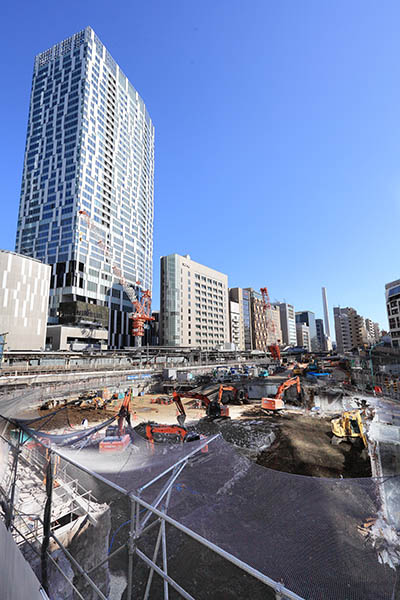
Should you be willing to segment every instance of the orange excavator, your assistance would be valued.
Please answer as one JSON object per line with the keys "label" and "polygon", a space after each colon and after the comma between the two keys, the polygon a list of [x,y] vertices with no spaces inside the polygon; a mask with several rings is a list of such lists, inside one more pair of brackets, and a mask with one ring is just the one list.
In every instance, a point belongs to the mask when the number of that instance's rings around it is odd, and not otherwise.
{"label": "orange excavator", "polygon": [[[147,423],[145,427],[145,436],[151,443],[158,442],[164,443],[168,442],[172,443],[192,441],[200,438],[196,432],[188,431],[184,426],[186,418],[186,413],[181,399],[185,397],[201,400],[202,404],[206,407],[207,411],[211,410],[212,402],[207,396],[199,393],[191,392],[185,392],[179,393],[173,390],[173,399],[178,411],[177,420],[179,425],[166,425],[154,423]],[[221,416],[221,412],[218,416]]]}
{"label": "orange excavator", "polygon": [[[241,404],[246,403],[247,399],[247,393],[243,390],[237,388],[233,386],[225,386],[221,383],[218,394],[218,399],[219,403],[223,404],[227,404],[231,402],[237,404]],[[229,392],[233,392],[232,394]]]}
{"label": "orange excavator", "polygon": [[296,385],[298,397],[301,397],[301,391],[300,378],[297,376],[288,379],[281,384],[278,388],[277,392],[274,398],[270,398],[264,397],[261,400],[261,408],[265,410],[271,411],[275,411],[283,409],[284,407],[283,397],[286,389]]}
{"label": "orange excavator", "polygon": [[182,414],[185,414],[181,399],[184,398],[193,398],[201,401],[201,405],[206,409],[207,416],[212,419],[222,417],[229,417],[229,410],[224,400],[220,401],[219,394],[218,397],[212,400],[206,395],[196,392],[191,391],[177,392],[174,389],[173,394],[173,398],[180,414],[178,417],[178,423]]}
{"label": "orange excavator", "polygon": [[131,437],[129,431],[126,430],[124,423],[125,420],[130,428],[131,425],[130,414],[131,389],[129,389],[125,396],[120,408],[117,416],[118,420],[118,425],[111,425],[107,427],[105,437],[99,442],[99,451],[102,453],[110,453],[123,452],[131,442]]}

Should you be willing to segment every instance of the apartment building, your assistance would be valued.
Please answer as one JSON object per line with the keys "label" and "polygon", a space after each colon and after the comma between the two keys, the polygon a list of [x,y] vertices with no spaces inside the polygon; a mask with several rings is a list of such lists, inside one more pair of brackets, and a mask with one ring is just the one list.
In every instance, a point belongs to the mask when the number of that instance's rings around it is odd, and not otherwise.
{"label": "apartment building", "polygon": [[[99,238],[112,249],[113,263],[121,269],[127,282],[136,289],[152,289],[154,143],[154,128],[143,100],[91,28],[86,28],[36,56],[34,64],[15,251],[42,260],[51,266],[49,323],[59,324],[60,303],[81,302],[107,307],[109,344],[112,348],[133,345],[129,315],[132,305],[111,269],[109,261],[98,244]],[[86,210],[99,231],[97,237],[78,216],[80,210]]]}
{"label": "apartment building", "polygon": [[268,325],[267,316],[261,294],[250,288],[246,290],[250,293],[251,311],[252,339],[252,349],[255,350],[268,351]]}
{"label": "apartment building", "polygon": [[160,324],[160,331],[161,345],[168,346],[189,346],[210,350],[225,343],[230,342],[229,300],[228,289],[228,276],[213,269],[192,260],[189,255],[182,256],[177,254],[161,257]]}
{"label": "apartment building", "polygon": [[389,329],[393,347],[400,347],[400,279],[387,283],[385,287],[386,305],[387,309]]}
{"label": "apartment building", "polygon": [[[230,288],[230,298],[239,305],[239,332],[241,344],[237,349],[250,350],[259,350],[266,351],[269,345],[275,342],[282,343],[282,336],[280,320],[280,312],[279,307],[272,306],[270,310],[266,312],[261,294],[252,288]],[[269,318],[272,322],[275,329],[275,340],[273,334]]]}
{"label": "apartment building", "polygon": [[367,339],[369,344],[373,344],[378,342],[380,338],[380,328],[378,323],[374,322],[371,319],[367,318],[365,320],[365,325],[367,333]]}
{"label": "apartment building", "polygon": [[334,307],[334,316],[337,351],[341,353],[352,350],[352,348],[361,347],[368,343],[368,337],[364,319],[354,308],[350,307],[342,308],[338,307]]}
{"label": "apartment building", "polygon": [[229,309],[230,331],[230,339],[231,343],[235,345],[236,349],[240,350],[244,349],[244,343],[243,320],[240,311],[240,304],[229,299]]}

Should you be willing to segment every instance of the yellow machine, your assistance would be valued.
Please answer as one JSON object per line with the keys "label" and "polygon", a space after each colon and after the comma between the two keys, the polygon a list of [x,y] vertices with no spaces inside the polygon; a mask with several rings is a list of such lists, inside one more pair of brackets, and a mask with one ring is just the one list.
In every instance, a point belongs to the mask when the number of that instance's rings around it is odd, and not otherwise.
{"label": "yellow machine", "polygon": [[361,439],[365,448],[367,448],[367,440],[365,434],[364,427],[360,411],[358,410],[351,411],[344,411],[340,417],[331,420],[331,427],[333,435],[332,442],[334,444],[338,444],[342,441],[354,442],[358,439]]}

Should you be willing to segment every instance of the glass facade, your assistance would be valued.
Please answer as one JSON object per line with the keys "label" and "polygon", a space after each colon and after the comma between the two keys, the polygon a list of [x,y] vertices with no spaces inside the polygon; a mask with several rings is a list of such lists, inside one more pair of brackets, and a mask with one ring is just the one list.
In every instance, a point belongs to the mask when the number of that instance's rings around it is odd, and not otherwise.
{"label": "glass facade", "polygon": [[244,330],[245,350],[252,350],[252,331],[251,327],[250,306],[250,292],[246,290],[243,290],[243,318]]}
{"label": "glass facade", "polygon": [[161,300],[163,324],[162,330],[163,334],[163,344],[174,346],[181,346],[181,300],[179,264],[177,255],[170,255],[165,257],[161,257]]}
{"label": "glass facade", "polygon": [[311,350],[314,351],[319,351],[319,345],[317,333],[315,314],[311,311],[303,311],[301,312],[296,312],[295,319],[296,317],[296,323],[302,323],[308,325],[310,334]]}
{"label": "glass facade", "polygon": [[110,262],[98,246],[98,240],[78,217],[79,210],[85,210],[96,225],[104,242],[112,248],[112,260],[122,271],[130,285],[152,290],[154,144],[154,128],[143,101],[92,29],[87,28],[40,54],[35,58],[15,251],[40,259],[52,266],[50,312],[50,322],[56,322],[60,302],[81,301],[107,306],[109,310],[109,343],[112,348],[132,344],[128,326],[128,315],[133,307],[110,269]]}

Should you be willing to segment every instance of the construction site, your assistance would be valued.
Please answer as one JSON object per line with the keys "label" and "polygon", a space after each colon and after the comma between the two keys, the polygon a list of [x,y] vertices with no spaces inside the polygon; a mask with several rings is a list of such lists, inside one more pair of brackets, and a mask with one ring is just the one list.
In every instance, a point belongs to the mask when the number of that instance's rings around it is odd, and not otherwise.
{"label": "construction site", "polygon": [[[261,288],[257,303],[258,319],[265,327],[262,351],[141,346],[147,324],[152,321],[150,290],[135,291],[112,260],[108,246],[100,239],[97,243],[110,262],[110,267],[133,307],[132,329],[135,345],[125,350],[73,351],[48,351],[44,352],[3,351],[0,372],[0,483],[2,520],[0,530],[4,558],[0,566],[5,598],[122,600],[162,598],[211,599],[257,598],[280,600],[400,600],[400,415],[397,378],[387,376],[378,363],[398,360],[398,354],[352,358],[330,352],[313,353],[308,349],[281,348],[267,288]],[[75,319],[84,332],[90,312],[64,302],[60,314]],[[88,231],[99,236],[99,231],[84,211],[79,211]]]}
{"label": "construction site", "polygon": [[[209,349],[142,345],[146,328],[153,321],[150,291],[132,287],[125,279],[99,229],[84,210],[79,212],[83,230],[93,235],[134,311],[131,315],[134,345],[125,350],[89,349],[105,332],[106,312],[78,302],[60,303],[60,324],[49,329],[59,342],[77,329],[69,350],[29,352],[3,351],[0,366],[0,483],[2,520],[0,532],[4,558],[0,566],[5,598],[122,600],[162,598],[211,599],[257,598],[280,600],[400,600],[400,413],[397,380],[378,368],[379,356],[351,358],[328,351],[311,353],[310,348],[284,348],[278,338],[276,315],[266,287],[261,288],[253,307],[258,316],[257,338],[264,350],[240,350],[215,346]],[[87,352],[78,350],[86,340]],[[303,336],[308,328],[299,324]]]}
{"label": "construction site", "polygon": [[141,598],[214,598],[373,599],[392,600],[399,597],[400,413],[397,402],[378,386],[372,393],[360,388],[348,363],[337,357],[311,358],[306,363],[286,357],[186,366],[175,356],[175,367],[96,373],[83,377],[78,371],[62,382],[54,371],[33,385],[22,378],[18,386],[4,374],[1,398],[1,503],[6,537],[10,535],[37,582],[38,594],[29,597],[122,599]]}

